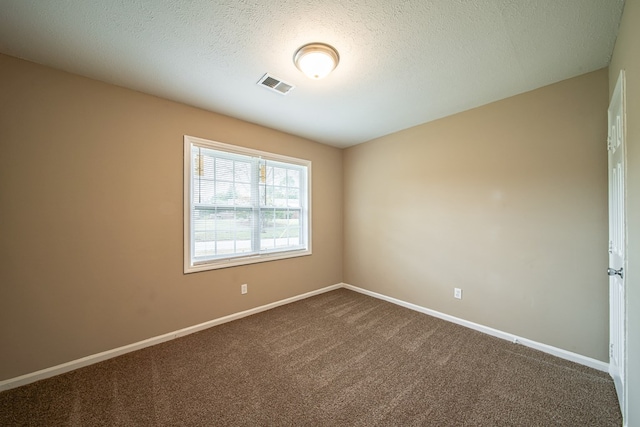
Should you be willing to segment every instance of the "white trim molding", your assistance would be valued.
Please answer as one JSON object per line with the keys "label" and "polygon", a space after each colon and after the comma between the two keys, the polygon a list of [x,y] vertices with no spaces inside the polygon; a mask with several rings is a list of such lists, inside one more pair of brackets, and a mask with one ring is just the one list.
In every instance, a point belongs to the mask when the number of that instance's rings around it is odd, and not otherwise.
{"label": "white trim molding", "polygon": [[499,338],[510,341],[515,344],[520,344],[552,355],[567,360],[599,370],[599,371],[608,372],[608,363],[552,346],[528,339],[479,324],[462,319],[414,304],[358,287],[343,283],[342,286],[347,289],[380,299],[416,311],[454,323]]}
{"label": "white trim molding", "polygon": [[51,367],[0,382],[0,392],[48,378],[106,360],[128,353],[198,332],[218,325],[242,318],[310,297],[341,288],[343,284],[337,284],[285,299],[244,311],[236,313],[189,327],[134,343]]}
{"label": "white trim molding", "polygon": [[225,323],[324,293],[338,289],[344,288],[379,299],[479,331],[517,344],[521,344],[561,358],[575,362],[608,373],[608,363],[604,362],[531,340],[475,323],[368,290],[344,283],[340,283],[313,291],[219,318],[196,325],[96,354],[6,380],[0,382],[0,392],[35,382],[135,351],[194,333]]}

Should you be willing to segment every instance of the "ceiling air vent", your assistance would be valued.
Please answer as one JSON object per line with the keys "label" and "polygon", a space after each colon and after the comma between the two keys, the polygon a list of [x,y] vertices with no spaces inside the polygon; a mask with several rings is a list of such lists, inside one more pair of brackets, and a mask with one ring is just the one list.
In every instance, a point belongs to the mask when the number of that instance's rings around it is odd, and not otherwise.
{"label": "ceiling air vent", "polygon": [[266,88],[274,91],[280,94],[285,95],[295,88],[294,86],[286,83],[266,73],[258,82],[257,84]]}

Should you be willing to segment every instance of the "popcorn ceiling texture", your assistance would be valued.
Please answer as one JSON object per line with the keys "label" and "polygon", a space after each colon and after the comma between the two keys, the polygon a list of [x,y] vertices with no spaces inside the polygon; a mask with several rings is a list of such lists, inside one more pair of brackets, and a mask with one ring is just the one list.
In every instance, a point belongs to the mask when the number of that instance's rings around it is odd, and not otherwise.
{"label": "popcorn ceiling texture", "polygon": [[[325,1],[257,0],[211,1],[135,0],[43,2],[38,0],[4,0],[0,6],[0,52],[239,118],[337,146],[351,145],[608,66],[623,7],[623,0],[544,0],[528,1],[494,0]],[[312,82],[298,72],[291,59],[297,47],[316,40],[336,46],[342,58],[337,70],[324,80]],[[298,87],[285,98],[255,85],[265,71]]]}

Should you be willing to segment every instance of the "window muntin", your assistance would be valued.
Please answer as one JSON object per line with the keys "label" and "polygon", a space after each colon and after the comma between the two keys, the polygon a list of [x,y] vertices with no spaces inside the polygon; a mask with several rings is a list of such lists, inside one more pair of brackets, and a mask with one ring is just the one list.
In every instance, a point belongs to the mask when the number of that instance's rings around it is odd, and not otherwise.
{"label": "window muntin", "polygon": [[311,254],[309,226],[310,208],[310,161],[302,160],[191,137],[185,135],[185,273]]}

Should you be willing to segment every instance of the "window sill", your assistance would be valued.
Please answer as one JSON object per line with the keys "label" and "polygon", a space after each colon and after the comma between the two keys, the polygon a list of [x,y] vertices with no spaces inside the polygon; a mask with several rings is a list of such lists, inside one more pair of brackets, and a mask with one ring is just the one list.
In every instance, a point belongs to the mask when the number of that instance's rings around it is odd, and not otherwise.
{"label": "window sill", "polygon": [[307,250],[299,250],[284,252],[249,255],[245,257],[237,257],[226,259],[220,259],[200,262],[193,265],[184,265],[184,273],[187,274],[204,271],[220,269],[240,266],[292,258],[307,256],[312,254],[311,248]]}

